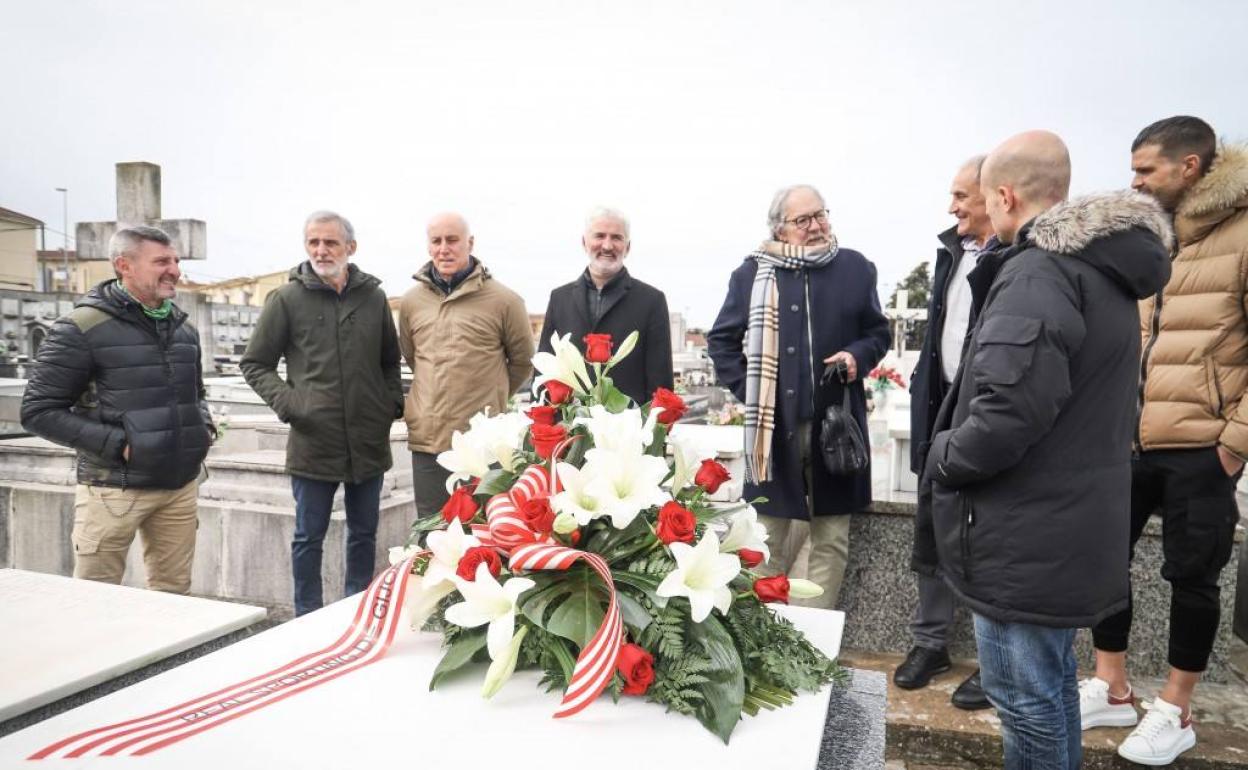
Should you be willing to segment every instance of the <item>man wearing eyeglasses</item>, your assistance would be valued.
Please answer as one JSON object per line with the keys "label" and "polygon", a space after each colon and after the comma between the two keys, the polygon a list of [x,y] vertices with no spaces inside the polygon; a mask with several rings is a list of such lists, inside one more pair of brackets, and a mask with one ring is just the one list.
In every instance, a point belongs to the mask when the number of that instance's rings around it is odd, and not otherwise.
{"label": "man wearing eyeglasses", "polygon": [[849,514],[865,507],[871,499],[870,471],[839,476],[829,474],[815,450],[819,418],[830,403],[840,403],[843,386],[818,384],[825,365],[845,364],[850,411],[866,437],[865,396],[859,375],[875,367],[890,344],[889,322],[883,314],[876,293],[876,267],[857,251],[839,247],[831,229],[825,201],[815,188],[799,184],[778,191],[768,212],[769,238],[732,273],[727,297],[706,340],[721,383],[746,405],[745,447],[746,459],[745,499],[768,498],[758,508],[773,550],[769,569],[787,573],[796,555],[788,536],[793,521],[809,521],[811,542],[808,576],[825,589],[816,606],[831,607],[836,603],[849,554]]}

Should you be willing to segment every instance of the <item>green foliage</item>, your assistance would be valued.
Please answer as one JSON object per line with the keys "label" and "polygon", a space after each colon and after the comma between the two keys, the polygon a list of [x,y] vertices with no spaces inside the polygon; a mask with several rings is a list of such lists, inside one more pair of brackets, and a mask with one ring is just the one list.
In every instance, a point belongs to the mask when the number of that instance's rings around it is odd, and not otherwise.
{"label": "green foliage", "polygon": [[661,608],[651,603],[649,598],[643,596],[641,602],[651,615],[652,621],[636,638],[639,645],[659,658],[679,659],[685,654],[685,622],[689,612],[687,602],[672,602]]}
{"label": "green foliage", "polygon": [[671,711],[692,716],[705,698],[699,687],[709,681],[703,674],[711,666],[709,658],[692,655],[675,658],[660,658],[656,660],[656,679],[647,693],[649,700],[665,705]]}
{"label": "green foliage", "polygon": [[530,625],[528,634],[521,645],[518,668],[540,668],[543,672],[541,683],[548,691],[565,689],[570,681],[575,664],[575,656],[569,642],[546,631],[542,628]]}
{"label": "green foliage", "polygon": [[743,663],[733,639],[717,613],[712,613],[699,623],[687,620],[688,638],[703,650],[710,664],[700,673],[707,680],[697,686],[703,696],[701,702],[695,705],[695,716],[706,728],[718,736],[727,744],[732,731],[741,718],[744,706],[745,686]]}
{"label": "green foliage", "polygon": [[420,518],[416,519],[411,526],[408,540],[405,545],[410,545],[419,541],[422,534],[432,531],[446,528],[447,523],[439,512]]}
{"label": "green foliage", "polygon": [[473,496],[492,496],[509,490],[518,478],[518,474],[499,468],[494,468],[489,471],[481,478]]}
{"label": "green foliage", "polygon": [[844,676],[843,670],[812,645],[797,628],[753,597],[744,597],[736,601],[727,619],[727,626],[740,652],[750,687],[774,688],[791,693],[802,691],[814,692],[827,683]]}
{"label": "green foliage", "polygon": [[482,626],[457,635],[455,639],[448,645],[447,651],[437,666],[431,679],[429,687],[431,691],[449,674],[461,668],[472,660],[480,652],[485,648],[487,640],[486,627]]}

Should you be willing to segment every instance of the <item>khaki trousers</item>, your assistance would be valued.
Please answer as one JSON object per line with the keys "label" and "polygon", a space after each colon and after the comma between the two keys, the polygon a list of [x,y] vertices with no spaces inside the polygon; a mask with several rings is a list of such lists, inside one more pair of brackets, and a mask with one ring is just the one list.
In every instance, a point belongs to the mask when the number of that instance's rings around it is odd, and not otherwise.
{"label": "khaki trousers", "polygon": [[72,538],[75,554],[74,577],[117,584],[121,582],[125,568],[126,555],[137,532],[141,533],[148,589],[183,594],[190,592],[191,568],[196,536],[198,479],[177,490],[122,488],[79,484],[76,489]]}
{"label": "khaki trousers", "polygon": [[824,593],[819,597],[807,600],[794,600],[792,604],[829,609],[836,607],[847,564],[850,534],[850,515],[816,516],[807,521],[760,515],[759,520],[769,532],[767,542],[771,557],[763,569],[770,574],[789,574],[806,539],[804,533],[809,526],[810,547],[805,577],[824,588]]}

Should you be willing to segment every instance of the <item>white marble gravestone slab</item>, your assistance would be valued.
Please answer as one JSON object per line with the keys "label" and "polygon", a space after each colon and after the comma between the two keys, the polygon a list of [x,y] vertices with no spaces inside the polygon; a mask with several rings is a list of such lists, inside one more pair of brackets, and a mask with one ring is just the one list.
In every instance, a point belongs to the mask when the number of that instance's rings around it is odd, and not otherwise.
{"label": "white marble gravestone slab", "polygon": [[[441,655],[439,634],[409,632],[404,618],[391,649],[376,662],[144,756],[107,756],[55,761],[57,767],[161,770],[261,767],[336,768],[376,768],[394,766],[441,768],[498,766],[511,768],[633,770],[639,767],[684,768],[753,768],[811,770],[817,764],[829,706],[830,686],[815,694],[802,693],[791,706],[742,719],[727,746],[690,717],[665,713],[661,706],[627,695],[614,705],[607,695],[570,719],[552,719],[561,697],[538,688],[538,672],[519,671],[490,702],[479,696],[485,665],[475,666],[430,693],[427,683]],[[275,669],[334,640],[350,622],[359,598],[348,598],[0,739],[0,767],[20,766],[22,759],[53,743],[83,731],[146,715]],[[827,654],[837,653],[844,618],[842,612],[787,607],[782,611]]]}
{"label": "white marble gravestone slab", "polygon": [[0,569],[0,723],[11,718],[260,621],[267,615],[263,608],[145,590],[14,569]]}

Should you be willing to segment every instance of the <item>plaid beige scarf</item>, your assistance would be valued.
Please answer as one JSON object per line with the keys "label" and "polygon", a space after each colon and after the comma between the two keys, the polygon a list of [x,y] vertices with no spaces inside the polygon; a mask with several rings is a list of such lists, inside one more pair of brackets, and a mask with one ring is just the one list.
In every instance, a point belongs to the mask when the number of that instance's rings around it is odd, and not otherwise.
{"label": "plaid beige scarf", "polygon": [[[831,246],[818,252],[809,252],[803,247],[776,241],[766,241],[751,256],[758,264],[751,291],[745,349],[747,360],[745,430],[746,481],[757,484],[772,480],[771,447],[775,423],[775,396],[777,388],[779,337],[779,297],[775,269],[792,270],[821,267],[831,262],[838,250],[835,236],[830,234]],[[807,296],[804,300],[807,319],[810,312]]]}

